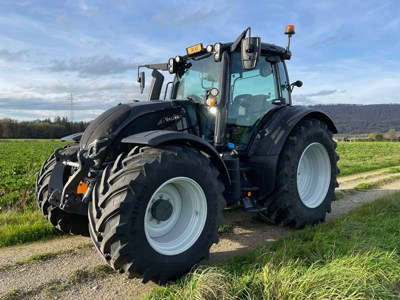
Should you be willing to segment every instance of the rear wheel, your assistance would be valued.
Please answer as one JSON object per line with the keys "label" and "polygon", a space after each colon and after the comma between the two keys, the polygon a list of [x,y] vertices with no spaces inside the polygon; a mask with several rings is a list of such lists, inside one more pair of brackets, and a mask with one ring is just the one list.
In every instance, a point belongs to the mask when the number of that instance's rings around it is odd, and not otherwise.
{"label": "rear wheel", "polygon": [[[41,167],[36,179],[36,200],[39,208],[48,221],[59,230],[67,233],[80,235],[89,236],[88,223],[88,219],[86,216],[68,213],[62,210],[57,206],[52,205],[49,201],[49,182],[54,168],[56,164],[56,159],[53,153]],[[77,153],[79,149],[79,144],[73,144],[65,147],[63,151],[67,151],[71,154]],[[64,174],[64,183],[66,183],[70,174]]]}
{"label": "rear wheel", "polygon": [[276,188],[272,195],[265,201],[266,211],[258,214],[264,219],[283,226],[288,225],[299,228],[324,221],[327,212],[331,211],[331,203],[335,198],[334,190],[338,185],[336,177],[339,172],[337,166],[337,161],[339,157],[336,153],[336,143],[332,138],[332,132],[327,128],[326,124],[314,119],[304,119],[294,129],[287,139],[279,157],[277,169],[276,182]]}
{"label": "rear wheel", "polygon": [[94,189],[93,200],[89,207],[90,234],[98,250],[112,267],[133,276],[142,277],[144,282],[151,280],[162,283],[175,279],[186,273],[201,260],[208,257],[211,244],[218,242],[217,227],[222,224],[222,209],[225,203],[222,193],[224,184],[218,179],[219,173],[206,157],[197,151],[186,147],[167,147],[160,149],[146,147],[126,156],[120,155],[112,167],[108,167],[103,174],[101,182]]}

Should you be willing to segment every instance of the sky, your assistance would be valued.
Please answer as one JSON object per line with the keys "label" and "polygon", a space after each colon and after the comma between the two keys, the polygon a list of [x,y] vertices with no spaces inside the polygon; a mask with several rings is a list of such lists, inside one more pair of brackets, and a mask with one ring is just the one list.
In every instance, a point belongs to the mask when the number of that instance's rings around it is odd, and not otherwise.
{"label": "sky", "polygon": [[156,0],[148,1],[126,0],[65,0],[61,1],[47,0],[0,0],[0,118],[11,118],[19,121],[63,117],[77,121],[90,121],[105,110],[121,103],[130,102],[134,99],[144,100],[146,95],[141,95],[136,81],[138,65],[153,63],[165,63],[171,57],[185,54],[185,48],[201,42],[205,45],[221,42],[231,42],[245,29],[251,25],[253,36],[259,36],[263,42],[286,46],[287,38],[283,33],[287,24],[296,25],[296,32],[291,41],[292,58],[287,64],[291,81],[302,80],[304,86],[293,91],[293,103],[300,105],[329,104],[363,104],[400,103],[400,0],[322,0],[272,1],[206,0],[200,1],[184,0]]}

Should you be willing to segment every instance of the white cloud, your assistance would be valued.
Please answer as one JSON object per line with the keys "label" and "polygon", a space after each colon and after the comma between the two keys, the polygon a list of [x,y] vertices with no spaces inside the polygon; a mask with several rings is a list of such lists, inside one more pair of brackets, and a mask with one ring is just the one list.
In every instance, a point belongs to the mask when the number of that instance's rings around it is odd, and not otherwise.
{"label": "white cloud", "polygon": [[52,60],[50,66],[46,69],[52,72],[77,72],[79,76],[84,77],[96,76],[101,76],[113,74],[118,74],[133,70],[137,68],[137,64],[131,62],[126,59],[120,57],[102,56],[104,57],[94,56],[88,57],[80,57],[79,59],[61,60]]}
{"label": "white cloud", "polygon": [[[289,5],[265,2],[254,5],[240,1],[171,1],[133,2],[129,0],[105,3],[81,0],[62,3],[51,1],[46,3],[36,2],[0,3],[0,79],[0,99],[14,99],[2,106],[2,112],[7,109],[7,114],[15,114],[18,107],[39,106],[44,111],[59,111],[68,116],[68,96],[73,93],[77,108],[93,111],[92,107],[98,107],[99,111],[117,103],[129,101],[134,98],[144,99],[146,95],[139,95],[136,80],[136,66],[140,64],[166,62],[169,57],[185,54],[185,47],[198,42],[208,43],[233,41],[240,32],[251,25],[253,35],[261,36],[263,42],[271,42],[285,46],[287,41],[283,31],[286,24],[296,24],[296,35],[292,40],[293,59],[287,63],[292,81],[299,79],[304,82],[303,87],[294,89],[294,103],[376,103],[399,102],[397,84],[400,78],[400,61],[397,54],[400,49],[399,16],[400,2],[393,1],[366,0],[362,2],[350,0],[326,1],[301,0]],[[60,102],[60,106],[53,104],[52,100]],[[51,105],[52,109],[46,109],[46,105]]]}

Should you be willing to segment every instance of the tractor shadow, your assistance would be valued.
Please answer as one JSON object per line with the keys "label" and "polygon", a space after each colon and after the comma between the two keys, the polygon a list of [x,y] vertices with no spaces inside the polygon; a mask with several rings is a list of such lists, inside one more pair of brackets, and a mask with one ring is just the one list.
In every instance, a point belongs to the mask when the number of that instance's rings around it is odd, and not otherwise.
{"label": "tractor shadow", "polygon": [[281,227],[270,224],[262,220],[255,214],[251,214],[247,213],[240,208],[233,208],[224,211],[224,224],[219,243],[215,244],[211,247],[209,259],[202,262],[202,265],[214,265],[224,262],[230,258],[247,252],[257,246],[272,242],[298,230],[288,227]]}
{"label": "tractor shadow", "polygon": [[[257,215],[247,213],[240,208],[228,209],[224,211],[224,229],[220,236],[219,244],[215,244],[211,247],[209,259],[202,262],[201,265],[215,265],[224,262],[230,258],[247,252],[257,246],[272,242],[299,230],[289,227],[281,227],[270,224],[260,219]],[[387,186],[380,188],[365,190],[352,190],[343,194],[338,200],[332,202],[332,211],[326,215],[326,222],[333,220],[346,214],[352,210],[372,201],[388,196],[396,192],[400,192],[400,182],[396,181]]]}

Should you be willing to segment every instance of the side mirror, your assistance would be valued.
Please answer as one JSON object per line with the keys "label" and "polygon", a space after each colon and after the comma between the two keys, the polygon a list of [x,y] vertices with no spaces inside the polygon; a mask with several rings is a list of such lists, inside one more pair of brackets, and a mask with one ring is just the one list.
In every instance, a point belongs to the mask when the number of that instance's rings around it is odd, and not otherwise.
{"label": "side mirror", "polygon": [[250,38],[246,38],[242,39],[241,44],[241,56],[243,68],[246,70],[250,70],[255,68],[257,64],[261,49],[261,39],[258,37],[248,37]]}
{"label": "side mirror", "polygon": [[300,88],[303,84],[303,82],[299,80],[298,80],[294,82],[290,85],[291,87],[291,91],[293,91],[294,87],[295,86]]}
{"label": "side mirror", "polygon": [[138,75],[137,82],[141,83],[140,84],[140,92],[142,95],[145,85],[145,74],[144,72],[140,72]]}

